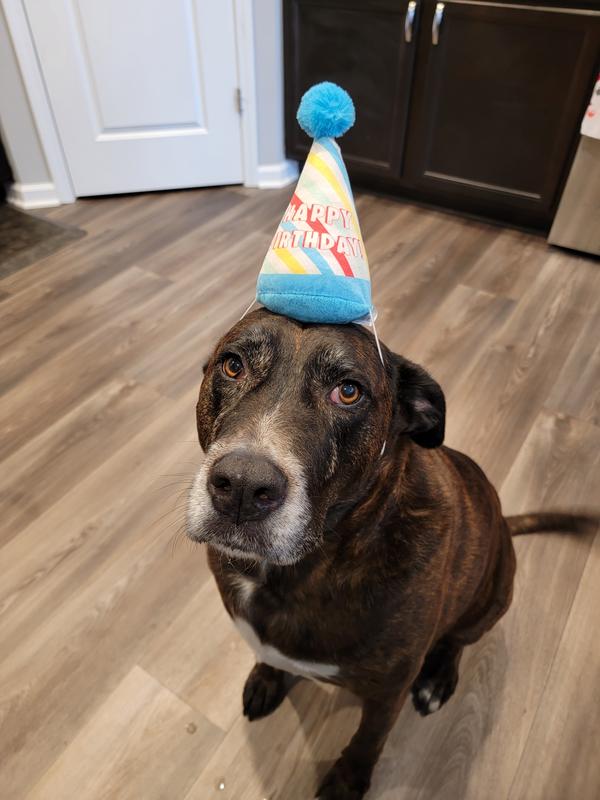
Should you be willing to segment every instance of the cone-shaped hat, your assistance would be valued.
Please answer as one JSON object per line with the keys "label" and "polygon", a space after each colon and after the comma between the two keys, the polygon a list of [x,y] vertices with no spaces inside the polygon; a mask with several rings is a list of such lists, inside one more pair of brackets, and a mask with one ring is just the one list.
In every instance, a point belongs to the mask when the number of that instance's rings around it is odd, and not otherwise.
{"label": "cone-shaped hat", "polygon": [[371,289],[368,263],[357,217],[351,187],[339,146],[335,140],[352,126],[355,116],[354,105],[349,95],[337,85],[326,82],[314,86],[302,97],[297,116],[299,124],[314,140],[294,193],[265,258],[257,283],[257,300],[272,311],[306,322],[345,323],[362,320],[372,314]]}

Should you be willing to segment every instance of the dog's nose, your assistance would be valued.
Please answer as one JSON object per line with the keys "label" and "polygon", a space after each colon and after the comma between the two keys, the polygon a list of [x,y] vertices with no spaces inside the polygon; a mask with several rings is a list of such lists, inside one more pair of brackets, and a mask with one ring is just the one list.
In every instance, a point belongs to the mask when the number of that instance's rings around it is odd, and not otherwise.
{"label": "dog's nose", "polygon": [[231,517],[237,522],[256,521],[261,520],[281,506],[286,496],[287,482],[285,476],[275,464],[265,457],[241,450],[237,450],[226,454],[213,465],[208,475],[208,489],[214,506],[217,511]]}

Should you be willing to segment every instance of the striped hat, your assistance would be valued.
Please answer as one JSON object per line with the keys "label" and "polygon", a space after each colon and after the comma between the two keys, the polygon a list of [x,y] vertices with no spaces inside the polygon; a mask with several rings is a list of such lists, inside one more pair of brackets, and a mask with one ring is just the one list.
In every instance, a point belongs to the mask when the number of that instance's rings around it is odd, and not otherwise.
{"label": "striped hat", "polygon": [[257,300],[272,311],[306,322],[341,323],[363,320],[373,314],[368,263],[361,234],[348,175],[335,137],[343,135],[352,125],[355,118],[354,105],[349,95],[337,85],[328,82],[314,85],[302,98],[297,115],[298,123],[314,140],[294,193],[267,253],[257,282]]}

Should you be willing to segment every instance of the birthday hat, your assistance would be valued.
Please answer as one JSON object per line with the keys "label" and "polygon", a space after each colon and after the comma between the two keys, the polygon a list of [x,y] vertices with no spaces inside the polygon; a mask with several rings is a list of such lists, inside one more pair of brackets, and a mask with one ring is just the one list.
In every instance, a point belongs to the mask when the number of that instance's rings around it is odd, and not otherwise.
{"label": "birthday hat", "polygon": [[306,322],[345,323],[366,319],[373,313],[369,269],[348,175],[335,137],[343,135],[354,123],[355,115],[353,102],[345,91],[333,83],[325,82],[313,86],[302,98],[297,115],[298,123],[314,140],[294,193],[265,258],[257,283],[257,300],[272,311]]}

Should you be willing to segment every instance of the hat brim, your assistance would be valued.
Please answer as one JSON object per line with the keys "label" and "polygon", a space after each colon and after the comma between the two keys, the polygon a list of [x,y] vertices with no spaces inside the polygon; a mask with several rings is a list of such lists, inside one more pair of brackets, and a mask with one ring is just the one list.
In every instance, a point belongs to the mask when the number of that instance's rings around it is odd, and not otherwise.
{"label": "hat brim", "polygon": [[257,286],[257,300],[274,312],[305,322],[337,324],[344,324],[360,320],[369,315],[372,309],[370,280],[332,275],[297,275],[260,273]]}

